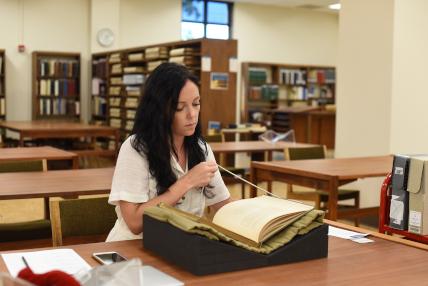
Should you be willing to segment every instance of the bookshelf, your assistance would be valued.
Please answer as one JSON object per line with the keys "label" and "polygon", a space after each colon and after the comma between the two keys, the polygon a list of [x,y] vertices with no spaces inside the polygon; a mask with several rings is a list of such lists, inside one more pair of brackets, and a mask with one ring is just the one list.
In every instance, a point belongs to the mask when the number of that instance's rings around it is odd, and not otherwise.
{"label": "bookshelf", "polygon": [[[236,106],[236,72],[231,72],[229,66],[230,59],[237,59],[237,40],[229,40],[199,39],[194,40],[165,43],[93,54],[92,59],[92,105],[92,121],[98,123],[120,128],[122,140],[129,135],[132,129],[137,106],[141,95],[141,88],[148,75],[160,64],[168,61],[183,64],[191,70],[198,79],[201,98],[201,123],[203,134],[207,134],[208,120],[219,121],[223,127],[235,122]],[[94,94],[102,90],[106,91],[106,95]]]}
{"label": "bookshelf", "polygon": [[326,105],[335,103],[335,68],[327,66],[297,65],[268,63],[250,62],[243,62],[242,67],[241,118],[243,122],[250,122],[261,123],[264,125],[271,126],[273,120],[276,120],[274,111],[281,108],[310,106],[315,107],[321,107]]}
{"label": "bookshelf", "polygon": [[5,75],[6,73],[5,68],[6,64],[5,51],[6,50],[0,49],[0,120],[5,120],[6,116],[6,94],[5,81],[6,83]]}
{"label": "bookshelf", "polygon": [[33,105],[32,116],[33,120],[37,119],[50,120],[62,120],[79,121],[80,117],[80,53],[53,52],[35,51],[32,54],[32,93]]}

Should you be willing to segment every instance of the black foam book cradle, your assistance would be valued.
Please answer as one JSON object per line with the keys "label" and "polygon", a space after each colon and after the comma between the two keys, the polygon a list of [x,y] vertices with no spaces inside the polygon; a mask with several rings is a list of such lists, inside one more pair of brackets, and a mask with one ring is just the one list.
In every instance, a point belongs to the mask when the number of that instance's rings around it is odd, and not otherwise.
{"label": "black foam book cradle", "polygon": [[226,272],[302,261],[327,257],[328,251],[328,225],[323,225],[302,236],[297,236],[290,242],[278,249],[266,255],[253,252],[224,242],[212,240],[202,236],[188,233],[167,223],[155,219],[147,215],[143,215],[143,234],[144,232],[143,244],[145,249],[152,251],[170,262],[196,275],[202,275]]}

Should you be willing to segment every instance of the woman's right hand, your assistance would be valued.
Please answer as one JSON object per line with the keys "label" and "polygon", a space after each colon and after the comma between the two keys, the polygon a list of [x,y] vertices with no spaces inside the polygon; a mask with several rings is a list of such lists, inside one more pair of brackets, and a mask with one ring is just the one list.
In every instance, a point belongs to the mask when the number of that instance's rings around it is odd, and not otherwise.
{"label": "woman's right hand", "polygon": [[217,164],[213,161],[208,161],[206,162],[202,162],[192,168],[186,175],[181,178],[185,180],[186,180],[190,187],[191,188],[203,187],[208,185],[211,180],[214,176],[215,173],[218,169]]}

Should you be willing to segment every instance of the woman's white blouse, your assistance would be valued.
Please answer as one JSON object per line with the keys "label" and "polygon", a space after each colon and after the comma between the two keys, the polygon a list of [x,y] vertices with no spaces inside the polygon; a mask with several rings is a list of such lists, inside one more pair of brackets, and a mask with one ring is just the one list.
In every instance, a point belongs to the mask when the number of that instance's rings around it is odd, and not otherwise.
{"label": "woman's white blouse", "polygon": [[[136,235],[131,232],[122,217],[119,205],[119,201],[125,201],[135,203],[143,203],[157,196],[157,183],[155,178],[150,175],[148,161],[145,155],[137,152],[131,145],[131,141],[135,137],[131,136],[121,146],[114,173],[111,190],[109,198],[109,203],[116,206],[117,220],[113,228],[107,237],[107,241],[113,241],[135,239],[142,237],[142,233]],[[194,188],[186,193],[186,194],[174,207],[200,216],[204,213],[205,206],[209,206],[227,199],[230,195],[222,179],[219,171],[217,171],[210,183],[210,190],[215,196],[209,199],[203,195],[201,188]],[[180,178],[188,172],[187,164],[184,171],[172,155],[171,164],[173,172]],[[207,143],[207,153],[206,161],[215,161],[214,154]]]}

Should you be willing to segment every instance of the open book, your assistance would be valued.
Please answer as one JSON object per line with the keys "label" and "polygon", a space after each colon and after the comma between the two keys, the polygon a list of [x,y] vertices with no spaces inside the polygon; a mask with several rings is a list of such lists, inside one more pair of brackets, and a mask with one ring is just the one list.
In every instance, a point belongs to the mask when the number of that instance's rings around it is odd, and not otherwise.
{"label": "open book", "polygon": [[194,215],[174,208],[175,211],[194,221],[206,224],[218,231],[233,239],[251,246],[257,247],[263,242],[313,209],[313,207],[295,201],[277,198],[270,196],[259,196],[259,197],[234,201],[220,208],[211,221],[205,218],[201,218]]}
{"label": "open book", "polygon": [[294,201],[276,198],[271,196],[260,196],[253,198],[234,201],[220,208],[215,215],[212,222],[215,226],[220,227],[224,233],[232,238],[251,245],[258,245],[289,225],[308,212],[314,207]]}

